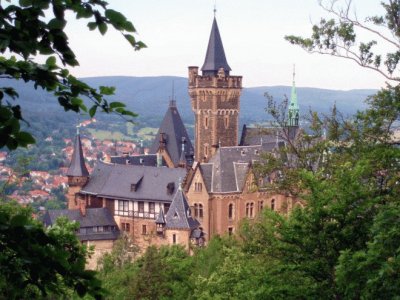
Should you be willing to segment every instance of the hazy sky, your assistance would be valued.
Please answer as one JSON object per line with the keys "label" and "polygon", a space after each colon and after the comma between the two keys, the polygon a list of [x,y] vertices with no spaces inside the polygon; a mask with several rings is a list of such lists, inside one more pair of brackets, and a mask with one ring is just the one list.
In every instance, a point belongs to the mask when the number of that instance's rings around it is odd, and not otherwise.
{"label": "hazy sky", "polygon": [[[379,88],[385,84],[385,79],[375,72],[360,68],[354,63],[337,58],[315,54],[309,54],[300,48],[289,44],[283,37],[290,34],[310,36],[312,23],[317,23],[325,13],[319,6],[317,0],[217,0],[217,19],[228,62],[232,69],[231,75],[243,75],[244,86],[250,87],[269,85],[290,85],[292,80],[292,65],[296,64],[296,81],[298,86],[302,86],[338,89],[371,88]],[[213,18],[214,0],[148,0],[144,1],[122,0],[110,0],[110,6],[124,13],[134,24],[139,34],[138,38],[147,44],[148,48],[135,52],[120,34],[110,28],[106,35],[102,36],[97,32],[90,32],[82,22],[72,22],[67,29],[70,34],[70,42],[78,57],[81,66],[72,71],[78,77],[116,75],[139,76],[157,76],[162,75],[187,76],[187,66],[202,66],[204,60]],[[380,0],[356,0],[355,4],[359,18],[381,13]]]}

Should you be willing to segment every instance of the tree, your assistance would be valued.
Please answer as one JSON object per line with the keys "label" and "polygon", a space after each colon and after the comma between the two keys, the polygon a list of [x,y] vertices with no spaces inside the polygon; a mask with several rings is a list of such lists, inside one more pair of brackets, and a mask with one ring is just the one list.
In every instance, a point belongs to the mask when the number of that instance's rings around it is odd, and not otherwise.
{"label": "tree", "polygon": [[[284,38],[291,43],[300,46],[308,52],[331,55],[351,60],[363,67],[377,71],[387,79],[396,82],[400,82],[400,78],[397,71],[400,58],[400,25],[399,18],[400,2],[397,0],[388,0],[381,3],[385,11],[384,16],[372,16],[365,19],[365,21],[358,18],[355,12],[353,16],[351,12],[352,6],[352,1],[345,1],[344,6],[340,6],[344,1],[330,0],[326,1],[319,0],[319,5],[334,17],[330,19],[321,19],[319,24],[312,27],[312,36],[308,38],[290,35]],[[356,30],[362,30],[368,32],[374,36],[377,40],[363,41],[357,41]],[[385,54],[377,52],[376,47],[378,41],[385,46],[384,49],[389,52]]]}
{"label": "tree", "polygon": [[30,210],[13,203],[6,204],[2,203],[0,207],[0,298],[11,299],[43,298],[47,296],[59,297],[75,291],[81,296],[87,293],[96,298],[101,298],[103,293],[100,282],[95,276],[95,271],[85,270],[87,251],[76,238],[75,233],[79,226],[78,224],[69,222],[65,219],[59,219],[53,228],[45,229],[40,222],[32,219]]}
{"label": "tree", "polygon": [[[0,52],[13,55],[9,57],[0,56],[0,78],[23,80],[25,82],[33,82],[35,88],[41,88],[55,95],[59,103],[66,111],[71,110],[75,112],[87,112],[92,118],[98,109],[108,112],[112,112],[125,117],[134,117],[135,114],[125,109],[125,104],[118,102],[108,102],[105,97],[114,94],[114,88],[101,86],[98,90],[89,86],[71,75],[66,67],[73,67],[79,64],[75,54],[68,44],[68,37],[63,29],[67,24],[66,13],[70,12],[78,19],[83,18],[89,20],[87,25],[90,30],[98,29],[103,36],[110,26],[119,31],[135,50],[145,47],[144,43],[136,40],[133,34],[136,33],[135,26],[120,13],[108,7],[108,2],[101,0],[62,0],[58,1],[44,0],[20,0],[17,6],[9,0],[5,3],[0,3]],[[18,93],[12,88],[3,85],[0,89],[0,148],[6,146],[10,149],[15,149],[20,146],[26,146],[35,142],[31,134],[20,129],[20,124],[24,119],[20,105],[11,102],[18,97]],[[44,64],[35,63],[34,58],[38,55],[48,58]],[[84,103],[84,99],[89,99],[93,105],[88,109]]]}

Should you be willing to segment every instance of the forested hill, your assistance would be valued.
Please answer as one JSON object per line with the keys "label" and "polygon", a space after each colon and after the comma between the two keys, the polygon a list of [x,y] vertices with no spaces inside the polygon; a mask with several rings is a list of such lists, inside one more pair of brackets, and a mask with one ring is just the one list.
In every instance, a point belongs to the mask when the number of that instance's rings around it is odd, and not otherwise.
{"label": "forested hill", "polygon": [[[162,117],[165,111],[172,93],[172,86],[174,82],[174,91],[180,113],[185,123],[193,123],[193,118],[187,88],[187,78],[170,76],[142,77],[110,76],[112,77],[95,77],[82,79],[87,83],[95,87],[103,85],[117,87],[117,93],[112,99],[125,102],[130,109],[138,113],[142,120],[149,119],[157,119]],[[365,107],[364,100],[377,90],[354,90],[346,91],[299,87],[297,90],[301,113],[305,114],[311,109],[320,112],[328,112],[334,103],[344,115],[350,115]],[[256,123],[265,121],[267,117],[264,109],[267,102],[263,94],[267,92],[279,101],[290,95],[291,86],[276,86],[268,87],[259,87],[243,88],[241,100],[241,123]],[[25,116],[28,120],[33,117],[30,112],[45,113],[48,118],[54,112],[61,112],[56,99],[40,90],[34,90],[33,85],[26,84],[21,81],[0,80],[1,86],[15,86],[20,96],[19,101],[25,112]],[[76,122],[76,117],[71,113],[71,122]]]}

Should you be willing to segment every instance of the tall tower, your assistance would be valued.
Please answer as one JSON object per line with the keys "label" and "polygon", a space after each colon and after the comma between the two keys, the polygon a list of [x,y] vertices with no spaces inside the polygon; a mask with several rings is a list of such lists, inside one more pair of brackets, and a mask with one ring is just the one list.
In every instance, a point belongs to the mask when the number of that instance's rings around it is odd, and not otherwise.
{"label": "tall tower", "polygon": [[89,177],[89,173],[86,167],[84,160],[82,146],[80,138],[79,127],[77,130],[77,134],[75,139],[74,148],[72,156],[70,165],[67,172],[68,182],[69,187],[67,196],[68,200],[68,209],[74,209],[79,208],[82,204],[76,199],[76,195],[80,190],[86,183]]}
{"label": "tall tower", "polygon": [[193,66],[189,67],[189,95],[191,99],[192,109],[195,115],[195,159],[198,161],[203,161],[207,162],[211,156],[213,156],[219,146],[234,146],[238,145],[238,130],[240,97],[242,86],[242,76],[230,76],[231,69],[227,62],[216,19],[214,17],[205,60],[201,70],[203,74],[199,75],[198,68]]}
{"label": "tall tower", "polygon": [[299,107],[297,99],[297,93],[295,83],[295,66],[293,66],[293,80],[291,92],[291,96],[288,111],[288,126],[299,126]]}

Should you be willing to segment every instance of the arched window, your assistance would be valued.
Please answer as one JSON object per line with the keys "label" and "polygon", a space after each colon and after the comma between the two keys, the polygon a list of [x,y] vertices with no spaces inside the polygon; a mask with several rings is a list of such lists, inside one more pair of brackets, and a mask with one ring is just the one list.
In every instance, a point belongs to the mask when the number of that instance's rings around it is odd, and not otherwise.
{"label": "arched window", "polygon": [[252,202],[248,203],[246,203],[246,217],[251,218],[255,217],[254,216],[254,203]]}
{"label": "arched window", "polygon": [[199,218],[203,218],[203,206],[204,205],[200,204],[198,206],[198,214]]}
{"label": "arched window", "polygon": [[229,203],[228,210],[228,217],[231,221],[234,217],[234,205],[232,202],[230,205]]}
{"label": "arched window", "polygon": [[264,206],[264,204],[263,200],[259,200],[261,201],[258,201],[258,211],[262,211]]}
{"label": "arched window", "polygon": [[273,210],[274,212],[275,208],[275,199],[272,199],[271,202],[271,210]]}
{"label": "arched window", "polygon": [[208,154],[209,148],[207,144],[205,145],[204,146],[204,156],[207,157],[208,157]]}
{"label": "arched window", "polygon": [[194,215],[197,219],[198,215],[198,205],[196,202],[194,205]]}
{"label": "arched window", "polygon": [[204,119],[204,125],[205,129],[208,129],[209,124],[209,120],[208,116],[205,116]]}
{"label": "arched window", "polygon": [[229,126],[229,116],[227,115],[225,116],[224,117],[224,122],[225,128],[226,130]]}

